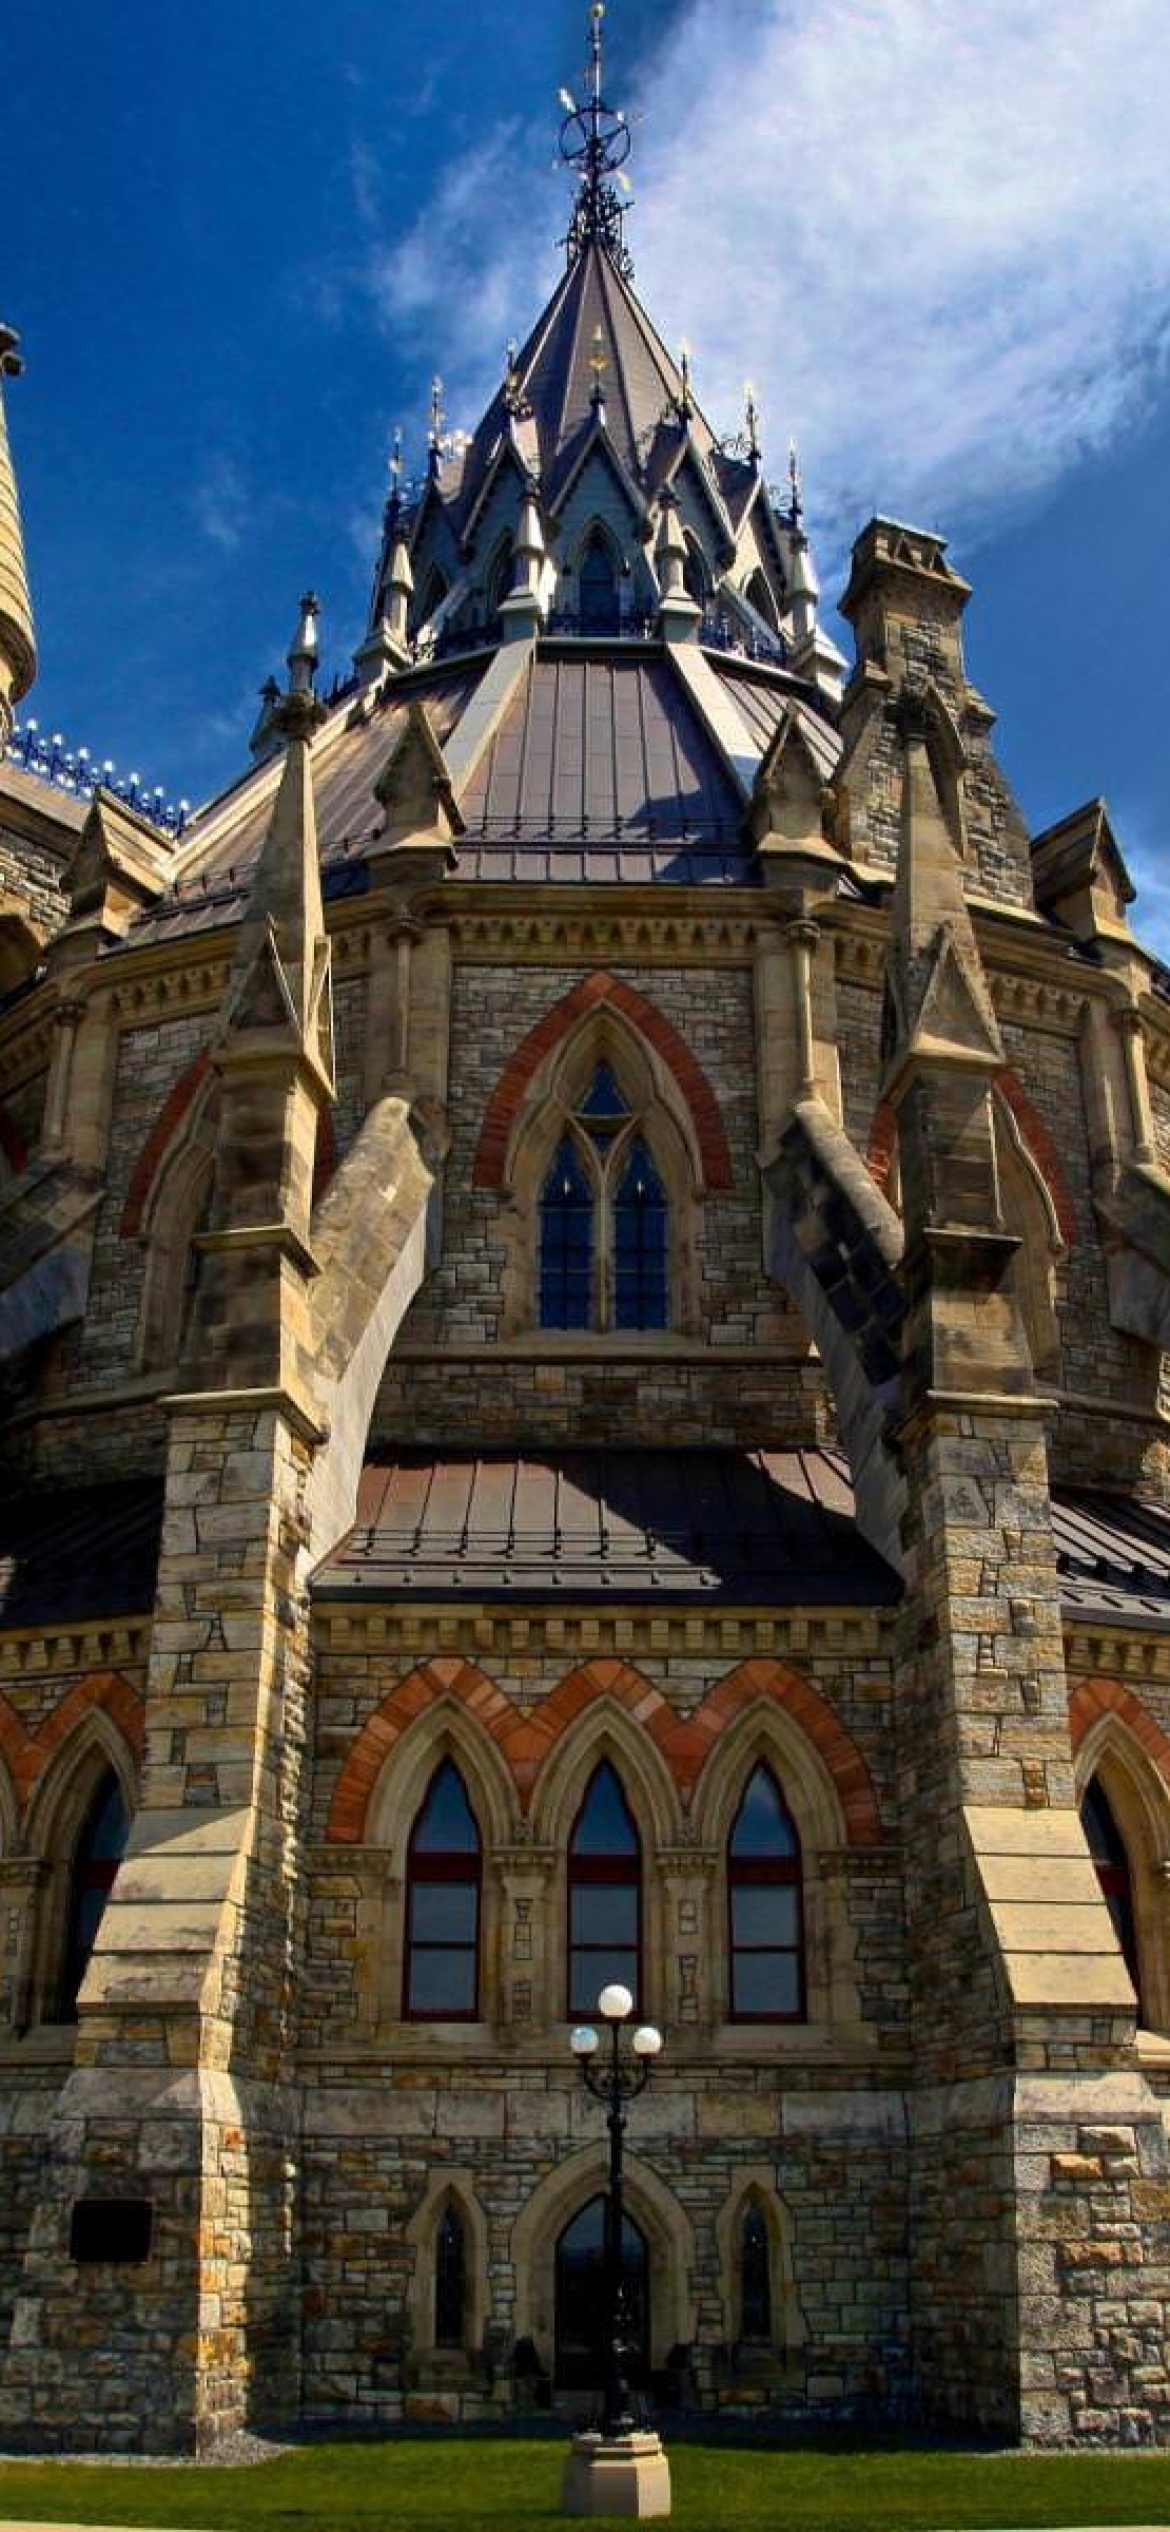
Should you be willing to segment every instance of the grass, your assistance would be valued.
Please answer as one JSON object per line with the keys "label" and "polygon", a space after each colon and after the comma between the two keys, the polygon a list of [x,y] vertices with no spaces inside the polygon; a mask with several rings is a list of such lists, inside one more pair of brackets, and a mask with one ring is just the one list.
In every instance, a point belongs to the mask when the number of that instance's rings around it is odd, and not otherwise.
{"label": "grass", "polygon": [[[545,2532],[563,2523],[557,2499],[565,2445],[547,2437],[448,2441],[436,2438],[316,2445],[247,2468],[0,2463],[0,2519],[205,2528],[203,2532],[244,2532],[244,2527],[287,2527],[292,2532],[341,2532],[376,2524],[379,2532]],[[970,2532],[970,2528],[1170,2523],[1170,2455],[1028,2455],[801,2444],[780,2449],[695,2441],[671,2445],[675,2524],[680,2532],[750,2532],[943,2532]]]}

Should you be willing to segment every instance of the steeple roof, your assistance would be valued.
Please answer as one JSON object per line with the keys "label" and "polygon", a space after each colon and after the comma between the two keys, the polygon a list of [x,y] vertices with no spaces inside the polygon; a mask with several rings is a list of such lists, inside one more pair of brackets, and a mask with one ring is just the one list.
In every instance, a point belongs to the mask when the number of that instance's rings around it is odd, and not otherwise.
{"label": "steeple roof", "polygon": [[[3,408],[3,392],[0,384],[0,738],[4,735],[6,712],[23,697],[33,682],[36,664],[34,627],[27,580],[14,468],[12,463]],[[18,338],[10,328],[0,324],[0,383],[6,375],[19,375]]]}

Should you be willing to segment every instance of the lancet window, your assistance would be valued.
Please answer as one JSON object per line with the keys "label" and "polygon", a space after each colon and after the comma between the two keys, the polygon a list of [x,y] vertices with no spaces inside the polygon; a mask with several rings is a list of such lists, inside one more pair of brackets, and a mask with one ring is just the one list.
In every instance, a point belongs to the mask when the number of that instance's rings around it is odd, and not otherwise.
{"label": "lancet window", "polygon": [[641,1851],[637,1828],[615,1769],[607,1759],[596,1768],[590,1780],[570,1838],[568,1873],[569,1935],[569,2014],[594,2014],[600,1990],[611,1981],[628,1987],[637,2002],[641,1981]]}
{"label": "lancet window", "polygon": [[435,2239],[435,2344],[437,2348],[457,2349],[464,2346],[466,2338],[467,2268],[467,2246],[463,2219],[453,2201],[448,2201],[441,2215]]}
{"label": "lancet window", "polygon": [[586,544],[579,568],[579,612],[581,633],[612,634],[619,630],[619,600],[618,577],[614,555],[607,539],[599,530],[594,530]]}
{"label": "lancet window", "polygon": [[435,1771],[414,1826],[408,1850],[404,2012],[411,2019],[472,2020],[478,2012],[482,1863],[482,1841],[461,1774],[452,1761],[446,1758]]}
{"label": "lancet window", "polygon": [[64,2021],[75,2016],[78,1994],[91,1956],[104,1910],[129,1834],[129,1818],[119,1779],[112,1768],[103,1772],[85,1816],[74,1851],[69,1884],[68,1911],[61,1983],[60,2014]]}
{"label": "lancet window", "polygon": [[1139,2021],[1142,2017],[1142,1992],[1132,1872],[1128,1852],[1100,1777],[1094,1776],[1085,1790],[1080,1807],[1081,1822],[1124,1959],[1139,2000]]}
{"label": "lancet window", "polygon": [[803,2018],[805,1989],[800,1845],[796,1828],[771,1769],[760,1762],[749,1777],[729,1834],[727,1867],[730,1932],[730,2002],[732,2019],[748,2021],[791,2021]]}
{"label": "lancet window", "polygon": [[772,2336],[771,2250],[766,2222],[759,2205],[750,2200],[740,2220],[739,2239],[741,2337],[745,2342],[770,2343]]}
{"label": "lancet window", "polygon": [[545,1328],[643,1330],[666,1328],[670,1319],[669,1210],[665,1188],[638,1117],[631,1111],[609,1063],[602,1061],[561,1136],[540,1196],[539,1322]]}

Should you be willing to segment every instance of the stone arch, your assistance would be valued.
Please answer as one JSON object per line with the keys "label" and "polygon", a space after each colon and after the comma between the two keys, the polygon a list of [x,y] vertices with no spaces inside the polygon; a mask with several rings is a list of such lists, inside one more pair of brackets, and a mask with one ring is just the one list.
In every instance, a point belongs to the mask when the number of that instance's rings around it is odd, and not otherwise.
{"label": "stone arch", "polygon": [[574,1822],[594,1770],[607,1760],[618,1775],[638,1832],[640,1853],[641,2013],[647,2019],[665,2020],[668,2000],[663,1981],[668,1978],[668,1894],[658,1862],[662,1852],[677,1847],[682,1833],[680,1805],[668,1766],[637,1713],[603,1692],[591,1695],[560,1731],[535,1791],[532,1813],[533,1842],[552,1859],[546,1899],[548,1935],[545,1958],[544,2003],[546,2021],[554,2024],[569,2014],[569,1848]]}
{"label": "stone arch", "polygon": [[1170,1738],[1137,1696],[1116,1679],[1096,1676],[1080,1680],[1069,1697],[1069,1723],[1074,1756],[1079,1756],[1089,1731],[1109,1714],[1123,1724],[1148,1757],[1170,1796]]}
{"label": "stone arch", "polygon": [[816,1753],[833,1786],[846,1844],[869,1849],[883,1844],[882,1826],[873,1780],[863,1754],[823,1696],[798,1673],[771,1657],[751,1657],[735,1667],[708,1692],[693,1720],[695,1741],[679,1762],[687,1792],[695,1791],[723,1736],[758,1700],[768,1700],[787,1714]]}
{"label": "stone arch", "polygon": [[40,1782],[89,1716],[105,1717],[111,1752],[122,1771],[141,1762],[145,1740],[145,1708],[139,1693],[117,1672],[99,1672],[86,1675],[72,1687],[34,1733],[29,1733],[6,1700],[0,1695],[0,1754],[7,1765],[18,1815],[26,1814],[36,1790],[38,1812],[42,1805]]}
{"label": "stone arch", "polygon": [[[993,1089],[1000,1118],[1034,1180],[1047,1224],[1049,1245],[1056,1254],[1077,1244],[1077,1221],[1071,1190],[1061,1155],[1036,1105],[1011,1067],[1002,1065],[993,1076]],[[891,1102],[881,1099],[875,1106],[866,1153],[867,1165],[876,1185],[891,1202],[897,1147],[897,1117]]]}
{"label": "stone arch", "polygon": [[433,1658],[413,1668],[387,1695],[362,1729],[343,1767],[331,1801],[325,1832],[328,1843],[359,1844],[364,1841],[370,1800],[385,1763],[414,1719],[440,1699],[449,1699],[472,1712],[488,1733],[496,1734],[501,1721],[514,1711],[506,1695],[475,1665],[457,1656]]}
{"label": "stone arch", "polygon": [[[15,1787],[1,1729],[0,1729],[0,1858],[10,1854],[16,1841],[19,1817]],[[0,1728],[5,1717],[0,1712]]]}
{"label": "stone arch", "polygon": [[138,1773],[145,1747],[145,1708],[141,1697],[118,1673],[100,1673],[78,1681],[29,1742],[22,1771],[25,1816],[22,1842],[30,1853],[47,1852],[58,1836],[62,1802],[69,1808],[73,1781],[93,1753],[96,1763],[112,1765],[122,1784],[128,1808],[133,1814],[138,1802]]}
{"label": "stone arch", "polygon": [[670,1022],[646,998],[624,980],[602,969],[584,977],[533,1026],[515,1051],[488,1099],[473,1165],[473,1185],[501,1189],[507,1184],[514,1133],[539,1070],[586,1017],[605,1005],[626,1019],[671,1075],[691,1122],[705,1187],[716,1192],[729,1190],[734,1183],[730,1153],[718,1100],[702,1068]]}
{"label": "stone arch", "polygon": [[715,2223],[726,2342],[733,2347],[742,2339],[742,2281],[740,2271],[740,2229],[750,2206],[759,2208],[769,2241],[772,2318],[772,2347],[778,2354],[789,2355],[807,2343],[808,2329],[796,2286],[794,2262],[793,2223],[790,2209],[778,2190],[776,2165],[762,2162],[737,2169]]}
{"label": "stone arch", "polygon": [[73,1722],[44,1760],[25,1818],[21,1847],[39,1866],[40,1878],[26,1942],[26,1962],[19,2008],[20,2023],[72,2021],[74,1997],[65,1990],[77,1849],[90,1808],[104,1779],[112,1772],[118,1783],[129,1822],[138,1810],[138,1773],[131,1747],[112,1708],[96,1701],[78,1708]]}
{"label": "stone arch", "polygon": [[[806,2023],[839,2029],[861,2021],[856,1929],[849,1911],[849,1880],[838,1860],[843,1847],[863,1843],[850,1835],[839,1758],[836,1773],[809,1729],[798,1700],[750,1693],[709,1745],[691,1807],[695,1843],[718,1859],[709,1903],[714,1913],[707,1949],[707,1985],[711,2011],[718,2020],[731,2016],[728,1842],[743,1790],[757,1762],[771,1769],[789,1808],[800,1842],[804,2018]],[[848,1751],[857,1747],[842,1733]]]}
{"label": "stone arch", "polygon": [[659,1690],[632,1666],[619,1660],[596,1659],[580,1665],[564,1677],[530,1714],[512,1710],[499,1727],[498,1738],[527,1811],[535,1786],[558,1743],[584,1713],[606,1699],[635,1718],[660,1746],[674,1713]]}
{"label": "stone arch", "polygon": [[465,2345],[469,2353],[482,2348],[490,2310],[488,2225],[473,2172],[469,2166],[442,2165],[432,2173],[416,2210],[403,2229],[414,2256],[406,2297],[407,2311],[412,2325],[411,2352],[425,2361],[435,2356],[435,2258],[438,2227],[447,2204],[454,2202],[463,2223],[468,2251]]}
{"label": "stone arch", "polygon": [[[515,2335],[532,2339],[550,2375],[554,2351],[554,2268],[556,2240],[575,2214],[606,2185],[606,2152],[600,2132],[597,2139],[559,2163],[536,2188],[515,2220],[510,2241],[516,2293]],[[691,2343],[696,2335],[694,2292],[695,2244],[693,2226],[682,2204],[648,2164],[627,2149],[624,2167],[626,2204],[646,2237],[650,2254],[651,2356],[654,2366],[661,2367],[671,2346]]]}
{"label": "stone arch", "polygon": [[366,1810],[363,1835],[365,1844],[404,1856],[411,1831],[433,1773],[444,1758],[451,1758],[464,1778],[480,1827],[485,1856],[511,1839],[515,1824],[515,1788],[494,1733],[464,1697],[448,1691],[419,1710],[402,1731],[372,1785]]}
{"label": "stone arch", "polygon": [[603,1756],[610,1756],[622,1775],[633,1774],[631,1792],[645,1849],[675,1843],[682,1831],[678,1789],[664,1744],[674,1714],[654,1685],[625,1663],[598,1661],[582,1665],[559,1683],[530,1720],[548,1725],[542,1755],[533,1770],[529,1800],[534,1834],[540,1842],[562,1852],[585,1781]]}
{"label": "stone arch", "polygon": [[156,1179],[178,1132],[211,1073],[211,1052],[205,1048],[194,1058],[169,1091],[144,1142],[133,1167],[119,1227],[123,1240],[143,1236]]}

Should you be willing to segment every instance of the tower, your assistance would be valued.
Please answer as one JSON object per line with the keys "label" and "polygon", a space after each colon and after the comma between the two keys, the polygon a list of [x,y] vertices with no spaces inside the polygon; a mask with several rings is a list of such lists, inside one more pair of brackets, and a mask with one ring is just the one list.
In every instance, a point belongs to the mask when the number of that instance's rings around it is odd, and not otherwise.
{"label": "tower", "polygon": [[[357,2425],[587,2403],[603,2139],[574,2090],[566,2028],[616,1976],[667,2034],[670,2076],[648,2092],[627,2178],[626,2286],[637,2370],[657,2404],[820,2421],[909,2412],[1044,2442],[1165,2436],[1168,2167],[1159,2072],[1170,2022],[1170,1507],[1160,1358],[1170,1296],[1170,1004],[1128,921],[1133,889],[1101,803],[1029,836],[963,658],[967,589],[939,536],[877,516],[852,548],[849,671],[823,623],[798,469],[771,487],[757,400],[725,439],[702,410],[700,359],[671,353],[636,295],[622,188],[630,126],[606,101],[598,8],[581,96],[562,99],[573,203],[558,284],[468,437],[450,434],[438,377],[418,481],[396,460],[354,674],[318,698],[318,604],[307,598],[240,778],[173,835],[101,789],[85,813],[39,786],[70,875],[38,972],[0,1006],[0,1347],[8,1488],[0,1516],[0,2425],[10,2444],[206,2450],[229,2428],[284,2417]],[[32,668],[10,526],[0,649],[13,701]]]}

